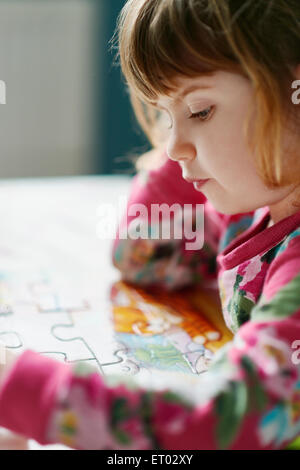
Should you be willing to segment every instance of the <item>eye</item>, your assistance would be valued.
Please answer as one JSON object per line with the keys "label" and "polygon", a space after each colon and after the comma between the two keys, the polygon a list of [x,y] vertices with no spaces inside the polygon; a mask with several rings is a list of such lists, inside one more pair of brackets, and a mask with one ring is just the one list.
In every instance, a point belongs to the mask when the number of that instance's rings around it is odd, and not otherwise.
{"label": "eye", "polygon": [[[207,121],[210,117],[214,108],[214,106],[211,106],[197,113],[192,114],[188,119],[197,119],[197,118],[202,121]],[[168,130],[172,129],[172,124],[168,127],[167,128]],[[166,113],[165,117],[168,116],[168,113]]]}
{"label": "eye", "polygon": [[188,118],[191,119],[200,118],[200,120],[204,121],[208,120],[208,117],[210,117],[213,106],[211,106],[200,112],[198,113],[193,114]]}

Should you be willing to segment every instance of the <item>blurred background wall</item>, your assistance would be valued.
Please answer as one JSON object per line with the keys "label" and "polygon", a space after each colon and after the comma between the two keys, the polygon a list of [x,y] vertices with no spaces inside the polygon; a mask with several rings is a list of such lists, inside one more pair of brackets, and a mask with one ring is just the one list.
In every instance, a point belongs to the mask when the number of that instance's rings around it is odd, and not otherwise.
{"label": "blurred background wall", "polygon": [[102,93],[99,97],[98,109],[102,123],[103,135],[99,134],[99,141],[95,148],[98,155],[102,146],[104,158],[96,158],[99,164],[98,171],[106,173],[132,173],[132,165],[128,162],[131,155],[139,155],[151,148],[149,143],[136,121],[131,106],[120,68],[113,65],[114,56],[117,51],[109,51],[111,44],[108,44],[114,32],[118,15],[126,1],[124,0],[98,0],[99,4],[99,13],[102,18],[103,29],[98,27],[99,37],[97,42],[103,49],[103,61],[100,56],[98,71],[102,78]]}
{"label": "blurred background wall", "polygon": [[128,158],[132,153],[139,154],[150,148],[135,120],[119,67],[113,66],[114,52],[110,51],[109,41],[113,35],[117,18],[125,0],[0,0],[0,79],[6,82],[6,105],[0,105],[0,178],[23,177],[58,176],[88,174],[134,173]]}

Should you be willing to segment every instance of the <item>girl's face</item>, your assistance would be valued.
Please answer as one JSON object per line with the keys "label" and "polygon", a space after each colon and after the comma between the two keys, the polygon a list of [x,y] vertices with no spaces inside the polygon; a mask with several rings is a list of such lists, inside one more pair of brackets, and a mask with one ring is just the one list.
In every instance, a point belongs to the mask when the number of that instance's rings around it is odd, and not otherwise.
{"label": "girl's face", "polygon": [[[243,131],[243,127],[249,108],[254,102],[254,93],[250,82],[245,78],[239,75],[218,70],[213,76],[196,78],[177,78],[176,83],[178,90],[170,97],[161,94],[157,102],[157,106],[164,109],[169,117],[170,125],[166,150],[170,159],[178,161],[181,167],[184,178],[203,179],[210,179],[201,187],[201,191],[218,211],[227,214],[249,212],[267,205],[274,209],[274,213],[276,220],[287,216],[285,207],[283,211],[284,202],[288,203],[296,186],[291,186],[274,190],[266,187],[255,170],[254,159],[246,141]],[[253,124],[255,117],[255,107],[249,122]],[[187,91],[191,86],[196,89]],[[191,119],[192,114],[197,115]]]}

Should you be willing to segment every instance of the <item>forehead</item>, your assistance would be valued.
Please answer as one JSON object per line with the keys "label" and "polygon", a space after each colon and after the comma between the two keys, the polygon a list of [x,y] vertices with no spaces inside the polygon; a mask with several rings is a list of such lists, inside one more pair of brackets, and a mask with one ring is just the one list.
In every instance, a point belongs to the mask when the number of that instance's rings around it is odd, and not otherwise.
{"label": "forehead", "polygon": [[199,74],[199,76],[193,77],[176,76],[174,79],[174,83],[177,88],[189,87],[195,84],[204,84],[208,83],[212,84],[214,80],[217,76],[219,72],[215,72],[212,74]]}
{"label": "forehead", "polygon": [[176,90],[167,95],[159,95],[157,100],[154,104],[158,105],[164,103],[162,102],[170,101],[175,103],[180,101],[182,99],[187,95],[195,91],[200,90],[207,90],[211,89],[215,87],[217,82],[217,76],[218,72],[208,75],[203,75],[203,74],[193,78],[187,77],[178,76],[172,80],[172,83],[175,89]]}
{"label": "forehead", "polygon": [[232,96],[252,93],[253,87],[249,79],[239,73],[221,70],[208,74],[202,74],[193,78],[178,76],[172,82],[175,88],[170,94],[158,95],[158,100],[152,103],[158,107],[171,106],[175,106],[181,102],[184,97],[193,92],[196,94],[207,91],[217,96]]}

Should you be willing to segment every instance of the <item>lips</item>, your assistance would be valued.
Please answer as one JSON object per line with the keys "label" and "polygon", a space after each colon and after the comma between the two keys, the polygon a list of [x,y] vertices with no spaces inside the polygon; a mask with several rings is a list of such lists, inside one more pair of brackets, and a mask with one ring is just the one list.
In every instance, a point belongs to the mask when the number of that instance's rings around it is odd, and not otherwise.
{"label": "lips", "polygon": [[184,177],[184,178],[187,182],[192,183],[207,181],[207,179],[201,179],[197,178],[196,180],[196,178]]}
{"label": "lips", "polygon": [[205,179],[205,180],[194,181],[193,184],[194,184],[194,188],[197,190],[199,190],[203,187],[205,183],[209,181],[209,179]]}

